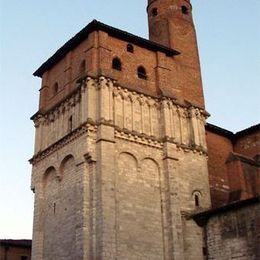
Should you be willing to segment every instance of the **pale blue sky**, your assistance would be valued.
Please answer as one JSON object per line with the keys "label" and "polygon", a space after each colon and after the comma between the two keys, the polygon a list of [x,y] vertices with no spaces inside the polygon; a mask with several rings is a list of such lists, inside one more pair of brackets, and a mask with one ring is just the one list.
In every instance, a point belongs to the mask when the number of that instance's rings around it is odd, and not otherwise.
{"label": "pale blue sky", "polygon": [[[1,115],[0,134],[0,238],[30,238],[31,234],[33,207],[33,194],[30,190],[30,178],[31,168],[28,162],[33,153],[34,129],[29,117],[37,111],[38,93],[40,86],[40,79],[32,77],[32,73],[64,43],[94,18],[108,24],[147,38],[146,0],[133,0],[129,1],[119,0],[102,1],[78,0],[47,0],[43,1],[27,0],[20,1],[14,0],[0,0],[0,82],[1,94],[0,111]],[[237,131],[259,122],[260,72],[260,0],[193,0],[193,13],[197,31],[207,111],[212,115],[208,121],[233,131]]]}

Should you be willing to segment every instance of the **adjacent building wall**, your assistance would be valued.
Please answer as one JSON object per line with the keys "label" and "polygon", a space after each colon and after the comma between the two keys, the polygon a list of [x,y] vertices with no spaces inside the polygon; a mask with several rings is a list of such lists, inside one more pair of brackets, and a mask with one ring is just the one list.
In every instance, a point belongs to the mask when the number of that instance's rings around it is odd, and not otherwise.
{"label": "adjacent building wall", "polygon": [[254,260],[260,259],[260,209],[259,205],[260,201],[255,199],[255,203],[248,203],[248,205],[234,207],[226,212],[219,212],[214,214],[210,217],[206,226],[206,237],[208,252],[208,259],[221,260],[235,259]]}
{"label": "adjacent building wall", "polygon": [[225,204],[228,200],[230,188],[227,172],[226,161],[230,154],[233,150],[233,146],[231,141],[229,138],[211,131],[207,130],[206,135],[207,144],[208,152],[208,160],[209,178],[211,194],[212,206],[215,207]]}
{"label": "adjacent building wall", "polygon": [[259,141],[260,131],[259,125],[254,126],[244,130],[235,134],[231,132],[213,125],[208,124],[206,128],[206,136],[208,151],[209,181],[210,181],[211,197],[213,207],[218,207],[237,200],[246,199],[260,195],[259,185],[260,183],[260,168],[259,159],[260,148]]}
{"label": "adjacent building wall", "polygon": [[0,259],[3,260],[30,260],[31,258],[31,240],[19,240],[5,239],[1,239],[0,242]]}

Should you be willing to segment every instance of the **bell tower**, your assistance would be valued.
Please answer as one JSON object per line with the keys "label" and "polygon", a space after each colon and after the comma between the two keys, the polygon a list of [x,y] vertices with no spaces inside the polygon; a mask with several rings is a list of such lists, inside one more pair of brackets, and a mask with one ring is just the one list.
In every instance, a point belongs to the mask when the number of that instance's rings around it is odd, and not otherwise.
{"label": "bell tower", "polygon": [[205,124],[207,113],[205,113],[195,32],[191,15],[191,6],[188,1],[174,0],[155,0],[149,1],[148,9],[151,41],[147,40],[94,20],[68,41],[52,56],[38,68],[34,75],[42,78],[39,109],[32,117],[36,129],[34,154],[30,161],[32,165],[32,180],[31,187],[35,194],[32,254],[32,260],[62,260],[66,259],[89,260],[108,260],[112,259],[127,260],[149,259],[154,260],[184,260],[203,259],[203,230],[190,217],[193,213],[210,208],[210,192],[208,178]]}
{"label": "bell tower", "polygon": [[176,66],[176,70],[173,77],[174,77],[173,82],[178,85],[178,88],[182,90],[182,98],[191,103],[199,106],[204,107],[204,101],[202,85],[200,65],[197,42],[195,29],[192,16],[192,6],[189,0],[148,0],[148,5],[147,9],[149,28],[149,39],[152,41],[176,50],[181,54],[175,57]]}

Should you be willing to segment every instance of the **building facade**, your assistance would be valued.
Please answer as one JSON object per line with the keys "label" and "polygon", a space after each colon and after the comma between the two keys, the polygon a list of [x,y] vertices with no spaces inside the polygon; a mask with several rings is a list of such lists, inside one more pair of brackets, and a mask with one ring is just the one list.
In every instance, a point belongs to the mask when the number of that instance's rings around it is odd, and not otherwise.
{"label": "building facade", "polygon": [[30,240],[19,240],[5,239],[1,239],[0,242],[0,260],[30,260],[31,258],[31,249],[32,241]]}
{"label": "building facade", "polygon": [[204,229],[190,217],[195,212],[211,209],[211,204],[205,124],[208,114],[205,109],[196,36],[192,16],[192,6],[188,0],[150,0],[147,7],[150,41],[94,20],[64,45],[33,74],[43,79],[40,93],[39,110],[32,118],[36,129],[34,157],[30,160],[32,164],[32,189],[35,195],[32,259],[156,259],[204,259]]}

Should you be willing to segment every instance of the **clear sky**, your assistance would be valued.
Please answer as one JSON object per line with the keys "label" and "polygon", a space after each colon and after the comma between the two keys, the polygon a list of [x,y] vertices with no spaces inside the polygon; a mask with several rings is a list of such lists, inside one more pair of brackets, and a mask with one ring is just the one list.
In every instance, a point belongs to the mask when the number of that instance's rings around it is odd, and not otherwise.
{"label": "clear sky", "polygon": [[[138,35],[144,37],[148,35],[146,12],[146,0],[112,0],[108,1],[100,0],[47,0],[43,1],[27,0],[20,1],[14,0],[0,0],[0,85],[1,91],[0,114],[1,118],[0,127],[0,238],[31,238],[33,207],[33,194],[30,190],[30,181],[31,167],[28,162],[33,153],[34,131],[33,124],[29,119],[37,110],[40,79],[32,76],[33,72],[64,43],[93,19],[95,19]],[[193,13],[196,26],[200,53],[205,96],[207,109],[211,116],[208,121],[232,131],[238,131],[250,126],[259,122],[260,109],[259,105],[260,95],[260,0],[193,0]]]}

